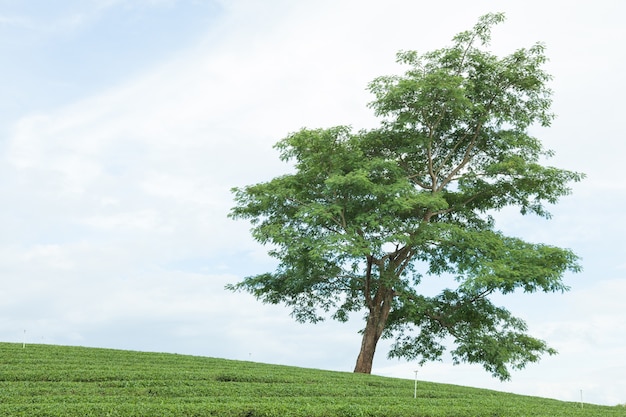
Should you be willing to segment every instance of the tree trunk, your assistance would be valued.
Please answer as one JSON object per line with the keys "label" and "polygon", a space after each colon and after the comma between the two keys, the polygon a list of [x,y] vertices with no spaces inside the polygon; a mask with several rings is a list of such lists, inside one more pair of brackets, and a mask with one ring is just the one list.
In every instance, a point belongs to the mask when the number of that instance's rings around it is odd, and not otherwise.
{"label": "tree trunk", "polygon": [[372,369],[372,365],[377,344],[384,330],[391,307],[391,303],[393,296],[393,291],[389,290],[386,291],[379,289],[374,299],[369,308],[370,309],[363,335],[361,347],[357,360],[354,372],[370,374]]}

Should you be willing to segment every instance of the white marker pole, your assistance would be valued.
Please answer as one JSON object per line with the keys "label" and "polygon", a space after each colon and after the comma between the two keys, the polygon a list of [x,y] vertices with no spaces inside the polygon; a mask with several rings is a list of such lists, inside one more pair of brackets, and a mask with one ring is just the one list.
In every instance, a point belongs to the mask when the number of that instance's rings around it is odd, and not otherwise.
{"label": "white marker pole", "polygon": [[581,408],[584,408],[583,397],[583,391],[581,388],[580,392],[580,396]]}
{"label": "white marker pole", "polygon": [[417,376],[418,370],[414,370],[415,374],[414,391],[414,397],[416,400],[417,396]]}
{"label": "white marker pole", "polygon": [[25,348],[26,340],[26,331],[24,328],[23,345],[23,349]]}

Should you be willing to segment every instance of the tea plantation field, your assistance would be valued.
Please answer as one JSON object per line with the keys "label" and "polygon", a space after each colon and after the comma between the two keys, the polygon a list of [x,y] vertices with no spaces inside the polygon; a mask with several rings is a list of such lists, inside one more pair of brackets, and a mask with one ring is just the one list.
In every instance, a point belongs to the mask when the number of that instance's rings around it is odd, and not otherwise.
{"label": "tea plantation field", "polygon": [[626,407],[611,407],[572,403],[451,385],[418,382],[417,400],[413,398],[415,382],[408,380],[262,364],[258,363],[179,355],[48,345],[28,345],[0,343],[0,416],[51,417],[86,416],[159,416],[236,416],[244,417],[267,416],[387,416],[462,417],[477,416],[503,417],[544,416],[626,417]]}

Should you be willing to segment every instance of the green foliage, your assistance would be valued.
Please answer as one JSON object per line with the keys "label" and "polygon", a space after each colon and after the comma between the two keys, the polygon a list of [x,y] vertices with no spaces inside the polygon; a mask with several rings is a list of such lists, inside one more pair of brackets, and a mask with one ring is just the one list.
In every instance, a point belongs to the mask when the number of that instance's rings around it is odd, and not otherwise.
{"label": "green foliage", "polygon": [[21,344],[0,343],[0,415],[14,417],[65,417],[104,416],[127,417],[202,417],[207,416],[242,417],[297,416],[301,417],[378,416],[432,416],[461,417],[481,415],[506,416],[625,416],[623,407],[604,407],[585,404],[583,411],[579,404],[420,381],[418,385],[417,398],[413,399],[413,381],[347,373],[334,372],[192,356],[44,345],[29,345],[23,350]]}
{"label": "green foliage", "polygon": [[[330,314],[334,319],[347,320],[351,312],[365,310],[367,322],[363,338],[396,337],[391,355],[424,361],[438,359],[446,349],[442,341],[451,339],[456,346],[451,352],[455,362],[480,363],[497,378],[510,379],[509,367],[516,369],[538,360],[542,353],[556,353],[543,342],[527,335],[524,322],[488,301],[492,293],[535,292],[562,292],[568,290],[562,279],[566,272],[579,272],[578,257],[570,250],[502,235],[495,227],[495,213],[508,206],[518,207],[522,215],[533,214],[549,219],[547,205],[570,193],[569,183],[584,178],[578,173],[541,164],[553,154],[527,132],[530,125],[550,126],[550,76],[542,68],[546,60],[541,43],[500,58],[483,49],[490,41],[491,27],[505,19],[501,13],[483,16],[472,30],[455,35],[452,46],[420,55],[414,51],[399,52],[398,62],[409,67],[403,75],[378,77],[368,86],[375,97],[371,107],[382,120],[379,129],[355,132],[345,126],[323,129],[303,129],[276,143],[282,160],[294,163],[295,173],[234,190],[236,204],[230,217],[251,220],[253,238],[271,247],[270,254],[280,261],[276,271],[246,278],[228,289],[249,291],[265,303],[286,303],[297,320],[316,322]],[[418,292],[420,282],[443,275],[455,276],[459,286],[430,298]]]}

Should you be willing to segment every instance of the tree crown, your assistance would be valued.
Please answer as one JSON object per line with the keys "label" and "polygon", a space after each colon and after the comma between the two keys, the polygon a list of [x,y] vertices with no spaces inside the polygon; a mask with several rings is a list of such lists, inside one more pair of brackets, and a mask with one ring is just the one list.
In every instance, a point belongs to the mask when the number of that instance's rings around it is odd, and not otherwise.
{"label": "tree crown", "polygon": [[[451,336],[458,347],[451,352],[455,361],[478,362],[500,379],[510,377],[508,366],[519,367],[536,360],[541,352],[554,353],[544,342],[525,335],[526,325],[503,308],[494,306],[487,297],[495,292],[566,291],[563,273],[581,269],[573,251],[505,236],[495,229],[494,212],[508,206],[518,206],[521,213],[551,217],[545,206],[572,192],[567,183],[583,179],[582,174],[540,164],[553,154],[527,132],[532,124],[551,124],[549,76],[541,66],[547,61],[541,43],[500,58],[482,49],[490,42],[491,26],[504,20],[502,13],[484,15],[473,29],[454,36],[452,46],[420,55],[412,50],[398,53],[398,62],[409,67],[403,75],[378,77],[368,86],[376,99],[369,105],[382,120],[378,129],[354,132],[347,125],[326,129],[303,129],[276,143],[282,160],[295,163],[295,172],[264,183],[233,189],[236,203],[230,217],[251,220],[254,239],[274,247],[269,253],[280,261],[276,272],[250,277],[228,288],[248,290],[264,302],[289,304],[297,321],[321,321],[325,312],[345,322],[350,312],[365,309],[370,316],[384,310],[383,336],[397,338],[390,355],[426,361],[439,358],[445,349],[441,341]],[[436,297],[424,297],[417,290],[422,279],[449,273],[459,281],[457,289],[445,289]]]}

